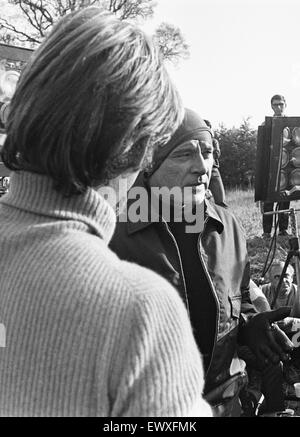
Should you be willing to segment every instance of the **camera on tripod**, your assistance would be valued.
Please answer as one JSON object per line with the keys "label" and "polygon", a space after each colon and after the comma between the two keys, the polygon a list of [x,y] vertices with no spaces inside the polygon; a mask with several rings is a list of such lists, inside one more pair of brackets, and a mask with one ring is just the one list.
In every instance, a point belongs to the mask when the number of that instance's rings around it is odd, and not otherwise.
{"label": "camera on tripod", "polygon": [[255,187],[255,201],[264,201],[279,202],[285,200],[296,200],[300,199],[300,117],[286,117],[266,117],[264,125],[258,127],[256,164]]}

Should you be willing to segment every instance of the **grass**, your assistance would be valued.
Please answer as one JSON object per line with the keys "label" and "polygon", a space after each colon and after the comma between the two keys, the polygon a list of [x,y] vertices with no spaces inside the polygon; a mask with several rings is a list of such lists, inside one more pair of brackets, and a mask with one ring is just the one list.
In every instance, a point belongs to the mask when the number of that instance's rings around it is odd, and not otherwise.
{"label": "grass", "polygon": [[[262,238],[262,216],[259,205],[254,202],[254,190],[249,190],[234,189],[226,191],[226,199],[229,206],[235,215],[239,220],[244,229],[246,234],[248,251],[251,265],[251,277],[256,283],[261,278],[263,269],[267,258],[270,246],[270,240],[266,240]],[[285,261],[289,247],[289,238],[277,236],[275,254],[275,258]],[[291,206],[296,209],[300,209],[300,201],[292,201]],[[297,212],[297,222],[299,227],[300,221],[299,212]],[[274,231],[274,226],[272,231]]]}

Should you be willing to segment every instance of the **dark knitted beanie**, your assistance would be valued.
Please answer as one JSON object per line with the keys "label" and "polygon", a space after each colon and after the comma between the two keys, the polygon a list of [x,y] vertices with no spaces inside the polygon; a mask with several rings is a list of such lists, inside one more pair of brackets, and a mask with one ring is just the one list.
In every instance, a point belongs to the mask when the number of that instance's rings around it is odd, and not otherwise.
{"label": "dark knitted beanie", "polygon": [[153,159],[151,170],[147,172],[148,177],[155,172],[170,153],[173,150],[179,145],[189,140],[197,140],[201,132],[205,131],[209,132],[212,137],[212,132],[203,119],[199,116],[192,110],[185,108],[185,115],[182,123],[179,127],[175,132],[169,141],[164,146],[158,147],[154,154]]}

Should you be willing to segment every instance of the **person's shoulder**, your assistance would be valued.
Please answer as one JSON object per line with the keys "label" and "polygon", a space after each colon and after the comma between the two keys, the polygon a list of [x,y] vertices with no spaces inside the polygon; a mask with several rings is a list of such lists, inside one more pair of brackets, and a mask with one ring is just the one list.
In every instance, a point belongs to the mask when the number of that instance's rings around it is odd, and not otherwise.
{"label": "person's shoulder", "polygon": [[[203,378],[201,356],[196,345],[186,309],[177,292],[167,281],[155,273],[147,269],[125,261],[120,261],[117,274],[122,276],[123,292],[122,303],[118,302],[118,306],[122,306],[124,316],[121,322],[121,329],[128,341],[122,340],[122,347],[125,354],[119,354],[117,366],[122,372],[139,378],[138,384],[139,392],[135,393],[138,398],[137,403],[139,410],[149,412],[149,407],[145,408],[141,390],[144,386],[147,403],[149,399],[149,393],[155,384],[158,392],[166,387],[175,386],[180,389],[169,398],[165,397],[163,401],[158,394],[157,405],[151,400],[151,412],[164,411],[173,416],[190,414],[190,410],[198,405],[194,415],[209,415],[209,410],[206,403],[200,398],[203,390]],[[130,297],[124,305],[124,294]],[[146,372],[143,367],[143,363],[147,364]],[[120,360],[120,356],[125,358]]]}
{"label": "person's shoulder", "polygon": [[128,237],[129,236],[128,223],[127,221],[121,222],[123,221],[117,221],[114,233],[111,240],[109,244],[110,247],[114,246],[118,241]]}
{"label": "person's shoulder", "polygon": [[177,317],[179,322],[187,324],[187,311],[182,299],[176,289],[171,285],[169,281],[150,269],[141,266],[131,262],[120,260],[116,273],[119,277],[122,283],[123,291],[124,295],[130,295],[130,305],[135,307],[138,313],[143,313],[147,319],[147,314],[160,314],[161,319],[165,321],[169,319],[169,314],[173,313],[173,317]]}
{"label": "person's shoulder", "polygon": [[218,205],[214,203],[213,206],[220,219],[224,224],[227,223],[235,226],[242,230],[243,230],[244,233],[243,227],[240,221],[236,216],[230,206],[226,205],[222,206],[223,205]]}
{"label": "person's shoulder", "polygon": [[[78,299],[85,301],[89,296],[96,295],[102,296],[99,302],[105,300],[110,301],[109,295],[113,295],[115,301],[128,308],[133,305],[143,306],[141,302],[147,302],[155,301],[161,305],[170,301],[175,302],[177,306],[180,299],[178,294],[169,282],[148,268],[142,267],[132,262],[124,261],[99,238],[91,236],[83,239],[75,235],[69,250],[64,252],[64,263],[56,266],[56,277],[65,277],[67,272],[73,271],[76,277],[77,286],[72,288],[72,293],[78,295]],[[58,253],[60,259],[62,254]],[[61,246],[64,246],[63,241]]]}
{"label": "person's shoulder", "polygon": [[124,283],[137,299],[145,299],[149,298],[162,299],[182,300],[179,297],[177,292],[171,284],[164,278],[155,272],[147,268],[131,262],[120,260],[117,267],[118,273],[123,279]]}
{"label": "person's shoulder", "polygon": [[107,259],[108,261],[114,256],[109,249],[106,242],[100,236],[85,232],[72,231],[70,232],[65,232],[60,238],[60,244],[53,244],[53,250],[61,252],[65,252],[67,256],[65,257],[64,264],[70,264],[75,263],[80,269],[81,263],[89,265],[92,258],[94,264],[100,263]]}

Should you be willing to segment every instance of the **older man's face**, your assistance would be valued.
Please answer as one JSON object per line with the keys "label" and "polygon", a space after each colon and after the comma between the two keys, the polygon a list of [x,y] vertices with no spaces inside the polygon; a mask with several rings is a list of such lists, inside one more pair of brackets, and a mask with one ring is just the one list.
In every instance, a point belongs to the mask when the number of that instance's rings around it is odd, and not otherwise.
{"label": "older man's face", "polygon": [[[293,282],[293,276],[291,270],[288,268],[283,278],[282,286],[280,291],[285,294],[290,292],[291,287]],[[272,285],[276,288],[277,288],[284,265],[276,265],[272,267],[270,274],[270,278]]]}
{"label": "older man's face", "polygon": [[212,138],[209,132],[204,131],[199,134],[197,139],[187,141],[179,145],[172,151],[161,165],[150,178],[149,183],[151,187],[166,187],[170,189],[178,186],[182,191],[186,186],[190,189],[186,191],[192,194],[187,199],[185,196],[185,203],[200,204],[204,201],[206,191],[210,180],[213,163],[213,151]]}

